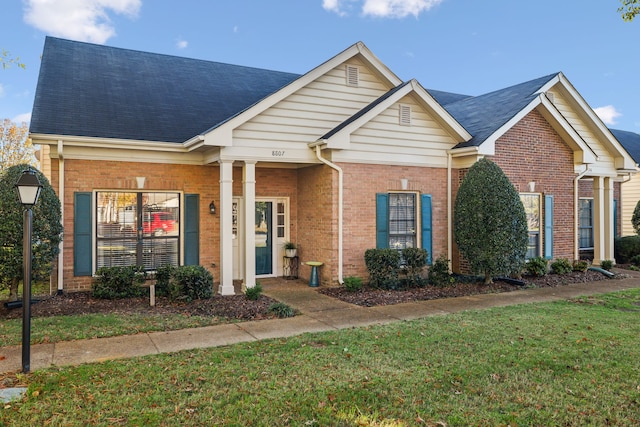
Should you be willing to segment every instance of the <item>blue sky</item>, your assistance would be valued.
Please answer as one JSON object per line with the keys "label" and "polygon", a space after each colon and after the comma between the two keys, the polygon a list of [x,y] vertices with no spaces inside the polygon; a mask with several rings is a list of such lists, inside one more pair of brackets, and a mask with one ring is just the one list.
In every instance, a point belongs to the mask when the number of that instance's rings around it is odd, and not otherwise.
{"label": "blue sky", "polygon": [[638,44],[640,37],[640,18],[630,23],[624,22],[617,11],[619,0],[540,0],[532,1],[492,0],[215,0],[3,0],[0,30],[0,46],[27,66],[25,70],[16,67],[0,70],[0,118],[29,121],[44,40],[47,35],[119,47],[303,74],[361,40],[402,80],[416,78],[425,88],[477,95],[549,74],[562,71],[608,126],[640,133],[640,58]]}

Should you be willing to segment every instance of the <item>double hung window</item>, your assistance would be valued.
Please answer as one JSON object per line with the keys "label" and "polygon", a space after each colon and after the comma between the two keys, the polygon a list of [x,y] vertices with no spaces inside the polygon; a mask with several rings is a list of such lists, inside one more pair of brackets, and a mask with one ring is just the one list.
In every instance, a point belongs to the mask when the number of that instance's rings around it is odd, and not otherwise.
{"label": "double hung window", "polygon": [[97,268],[117,266],[141,266],[146,270],[154,270],[164,265],[179,265],[180,232],[180,192],[96,192],[96,223],[95,236]]}
{"label": "double hung window", "polygon": [[527,220],[528,230],[528,239],[526,259],[531,259],[541,255],[541,235],[540,231],[541,227],[541,202],[539,194],[531,193],[520,194],[520,198],[523,204]]}
{"label": "double hung window", "polygon": [[588,250],[593,249],[594,245],[593,226],[594,225],[593,218],[593,199],[579,199],[579,218],[578,222],[579,234],[579,248],[582,250]]}

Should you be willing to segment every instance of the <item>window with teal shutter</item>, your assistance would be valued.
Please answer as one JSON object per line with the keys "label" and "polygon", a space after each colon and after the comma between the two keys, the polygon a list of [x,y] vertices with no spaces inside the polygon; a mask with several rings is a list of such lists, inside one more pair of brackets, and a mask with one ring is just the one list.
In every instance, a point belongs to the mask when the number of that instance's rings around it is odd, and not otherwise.
{"label": "window with teal shutter", "polygon": [[93,272],[92,267],[92,220],[91,209],[92,193],[88,192],[76,192],[74,195],[74,238],[73,245],[74,249],[73,253],[74,265],[74,276],[91,276]]}
{"label": "window with teal shutter", "polygon": [[184,265],[199,265],[199,194],[185,194],[184,198],[185,204],[184,214],[185,218],[184,231]]}
{"label": "window with teal shutter", "polygon": [[546,259],[553,259],[553,213],[554,195],[545,195],[545,203],[544,207],[545,211],[544,218],[544,255]]}
{"label": "window with teal shutter", "polygon": [[[376,247],[380,249],[387,248],[395,248],[399,250],[409,247],[415,247],[417,243],[417,197],[416,193],[376,193]],[[421,195],[420,200],[421,229],[420,234],[421,246],[428,251],[428,263],[431,263],[432,255],[432,195]]]}

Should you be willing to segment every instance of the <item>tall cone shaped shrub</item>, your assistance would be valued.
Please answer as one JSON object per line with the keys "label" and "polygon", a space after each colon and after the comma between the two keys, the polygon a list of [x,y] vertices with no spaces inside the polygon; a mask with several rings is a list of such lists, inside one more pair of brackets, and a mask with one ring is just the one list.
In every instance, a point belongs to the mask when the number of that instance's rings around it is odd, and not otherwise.
{"label": "tall cone shaped shrub", "polygon": [[517,191],[498,165],[484,158],[474,164],[463,179],[456,197],[454,213],[454,230],[455,240],[461,253],[469,263],[473,273],[483,275],[485,284],[490,284],[494,276],[519,273],[524,266],[528,240],[528,229],[525,211]]}
{"label": "tall cone shaped shrub", "polygon": [[[20,203],[15,185],[24,171],[30,167],[26,163],[5,168],[0,175],[0,289],[10,288],[10,300],[17,300],[18,285],[23,280],[23,218],[24,208]],[[58,197],[48,180],[41,172],[36,170],[37,177],[43,186],[37,203],[33,206],[32,241],[32,272],[34,280],[47,280],[53,268],[53,261],[58,254],[63,231],[61,220],[61,205]]]}

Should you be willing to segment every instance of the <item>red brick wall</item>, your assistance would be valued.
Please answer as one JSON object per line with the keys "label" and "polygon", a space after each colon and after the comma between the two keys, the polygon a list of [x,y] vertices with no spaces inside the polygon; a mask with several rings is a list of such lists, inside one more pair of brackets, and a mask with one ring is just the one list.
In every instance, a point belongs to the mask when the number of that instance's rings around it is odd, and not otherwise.
{"label": "red brick wall", "polygon": [[[146,176],[144,191],[181,191],[187,194],[200,194],[200,264],[211,270],[215,281],[219,281],[220,235],[219,213],[211,216],[208,206],[213,199],[220,213],[219,170],[217,166],[200,166],[79,160],[65,160],[65,179],[64,222],[65,232],[63,244],[64,252],[64,285],[65,291],[89,290],[92,282],[92,277],[73,277],[73,234],[74,192],[88,192],[96,189],[107,190],[137,190],[135,176]],[[297,234],[297,210],[296,171],[292,169],[268,169],[256,168],[256,197],[289,197],[291,206],[291,238],[295,241]],[[233,169],[233,196],[242,196],[242,166]],[[51,182],[54,188],[58,189],[58,161],[53,159]]]}
{"label": "red brick wall", "polygon": [[[495,155],[489,158],[501,168],[520,193],[529,192],[528,183],[535,182],[535,193],[554,196],[554,258],[563,258],[574,259],[574,171],[573,152],[538,111],[533,110],[496,141]],[[456,250],[453,262],[454,271],[466,271],[467,264],[460,257]],[[459,170],[454,181],[457,188],[468,170]],[[541,220],[544,220],[544,197],[541,201]],[[544,248],[544,232],[541,228],[542,242],[541,250]]]}
{"label": "red brick wall", "polygon": [[338,173],[326,165],[318,165],[299,169],[298,174],[298,204],[297,208],[298,220],[297,230],[299,247],[298,254],[301,263],[299,271],[299,276],[306,279],[310,278],[310,268],[303,263],[310,261],[319,261],[325,264],[319,269],[320,281],[325,284],[331,283],[337,279],[338,223]]}
{"label": "red brick wall", "polygon": [[344,259],[343,276],[358,276],[368,280],[364,259],[365,250],[376,247],[376,193],[384,193],[392,191],[402,191],[400,179],[408,179],[408,191],[432,195],[432,224],[433,234],[431,254],[434,258],[447,253],[447,169],[443,169],[400,166],[370,165],[350,163],[340,164],[344,172]]}
{"label": "red brick wall", "polygon": [[[563,258],[574,259],[575,224],[574,213],[574,158],[572,150],[538,112],[534,110],[525,117],[496,142],[496,155],[492,160],[501,167],[519,192],[528,192],[528,183],[532,181],[536,183],[535,192],[554,196],[554,244],[553,248],[554,258]],[[544,219],[544,202],[542,201],[541,219]]]}

